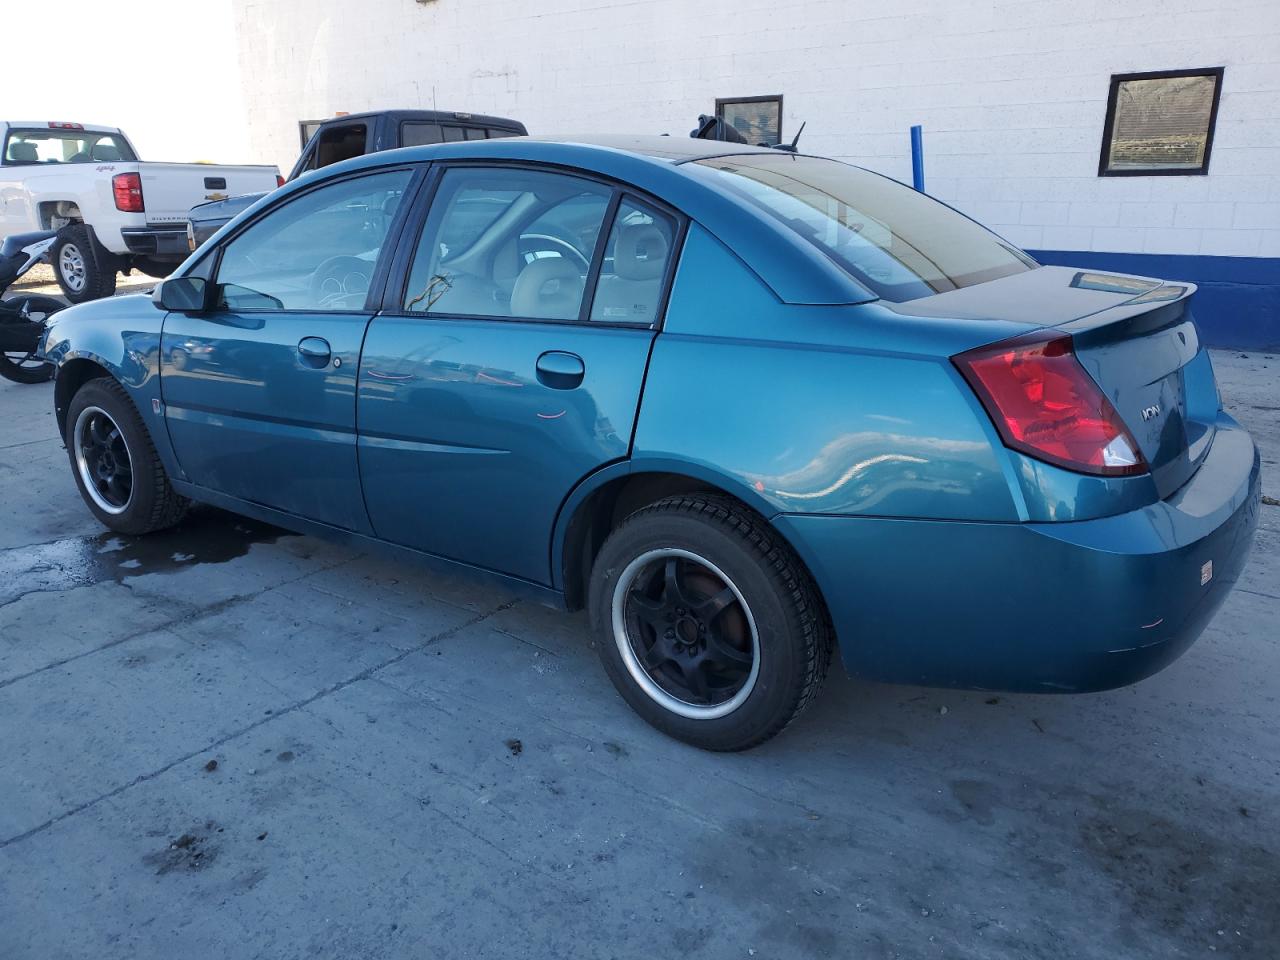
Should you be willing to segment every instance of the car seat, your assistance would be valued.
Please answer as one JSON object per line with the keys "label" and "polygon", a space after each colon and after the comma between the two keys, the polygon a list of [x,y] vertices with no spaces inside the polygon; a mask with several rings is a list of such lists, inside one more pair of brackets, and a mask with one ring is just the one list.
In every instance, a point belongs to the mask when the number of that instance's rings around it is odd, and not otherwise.
{"label": "car seat", "polygon": [[511,316],[540,319],[577,320],[582,298],[584,283],[577,267],[567,259],[557,256],[535,259],[523,268],[517,278],[511,296]]}
{"label": "car seat", "polygon": [[653,224],[634,224],[620,227],[615,245],[613,275],[600,278],[591,316],[592,320],[627,322],[652,323],[656,318],[669,251],[669,241],[665,231]]}
{"label": "car seat", "polygon": [[36,145],[31,143],[20,141],[16,141],[10,144],[8,151],[8,159],[17,162],[38,162],[38,153]]}

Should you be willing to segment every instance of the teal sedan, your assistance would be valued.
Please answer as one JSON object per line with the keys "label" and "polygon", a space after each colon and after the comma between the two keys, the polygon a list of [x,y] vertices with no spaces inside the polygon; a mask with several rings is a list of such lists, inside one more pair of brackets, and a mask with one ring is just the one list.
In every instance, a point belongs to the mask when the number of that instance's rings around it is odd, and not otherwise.
{"label": "teal sedan", "polygon": [[836,646],[849,673],[877,681],[1031,692],[1092,691],[1134,682],[1166,666],[1195,640],[1240,576],[1258,522],[1259,457],[1251,438],[1225,411],[1192,315],[1192,285],[1042,265],[955,210],[884,177],[830,159],[702,140],[643,138],[548,141],[516,138],[402,149],[341,163],[270,194],[222,228],[153,294],[81,304],[54,316],[43,349],[57,368],[55,404],[74,476],[87,506],[109,529],[136,536],[175,524],[192,501],[492,580],[558,608],[588,610],[605,670],[623,698],[659,730],[709,750],[747,749],[779,733],[816,697]]}

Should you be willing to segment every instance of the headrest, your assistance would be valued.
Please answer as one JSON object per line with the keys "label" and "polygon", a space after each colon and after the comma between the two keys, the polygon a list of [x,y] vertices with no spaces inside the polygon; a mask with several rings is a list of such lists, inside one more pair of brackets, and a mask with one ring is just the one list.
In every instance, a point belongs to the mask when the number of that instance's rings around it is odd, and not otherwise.
{"label": "headrest", "polygon": [[10,160],[20,162],[34,162],[38,161],[38,153],[36,145],[31,143],[18,141],[10,144],[8,154]]}
{"label": "headrest", "polygon": [[581,303],[583,288],[582,278],[576,266],[565,258],[557,256],[536,259],[524,267],[516,279],[511,298],[511,312],[513,316],[540,319],[576,319]]}
{"label": "headrest", "polygon": [[100,143],[94,145],[91,149],[90,154],[91,160],[102,162],[118,161],[122,159],[121,153],[118,147],[109,143]]}
{"label": "headrest", "polygon": [[650,280],[661,276],[667,263],[668,243],[665,233],[655,225],[649,224],[623,226],[619,232],[614,253],[614,271],[617,276],[631,280]]}

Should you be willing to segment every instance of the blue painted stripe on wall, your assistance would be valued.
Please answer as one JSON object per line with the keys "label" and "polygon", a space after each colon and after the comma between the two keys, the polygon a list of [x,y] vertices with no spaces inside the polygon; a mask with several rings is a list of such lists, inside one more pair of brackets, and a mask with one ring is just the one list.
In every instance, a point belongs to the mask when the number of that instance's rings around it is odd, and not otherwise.
{"label": "blue painted stripe on wall", "polygon": [[1106,252],[1029,250],[1029,254],[1042,264],[1069,266],[1092,270],[1106,270],[1171,280],[1183,280],[1196,283],[1199,289],[1192,302],[1193,313],[1206,342],[1212,346],[1280,352],[1280,258],[1219,257],[1214,256],[1114,253]]}

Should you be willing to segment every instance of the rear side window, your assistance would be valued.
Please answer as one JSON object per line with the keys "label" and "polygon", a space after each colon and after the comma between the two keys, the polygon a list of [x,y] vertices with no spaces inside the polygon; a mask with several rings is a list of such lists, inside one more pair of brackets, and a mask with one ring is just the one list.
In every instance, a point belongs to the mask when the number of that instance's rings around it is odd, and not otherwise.
{"label": "rear side window", "polygon": [[459,168],[446,171],[433,201],[412,265],[403,307],[408,312],[546,320],[575,321],[581,317],[587,281],[613,191],[605,185],[564,174],[528,170]]}
{"label": "rear side window", "polygon": [[592,322],[652,324],[657,320],[666,275],[674,244],[675,224],[667,217],[629,198],[622,201],[610,233],[590,315]]}
{"label": "rear side window", "polygon": [[407,121],[401,124],[401,145],[408,147],[434,144],[443,142],[443,135],[440,124],[435,123],[412,121]]}
{"label": "rear side window", "polygon": [[262,216],[226,245],[218,270],[221,310],[254,312],[283,310],[350,311],[363,309],[376,263],[412,173],[399,170],[342,180],[311,191]]}
{"label": "rear side window", "polygon": [[941,203],[895,181],[837,161],[778,152],[705,159],[694,162],[712,171],[717,184],[814,244],[864,286],[888,301],[903,302],[991,280],[1035,268],[1035,262],[987,229]]}

